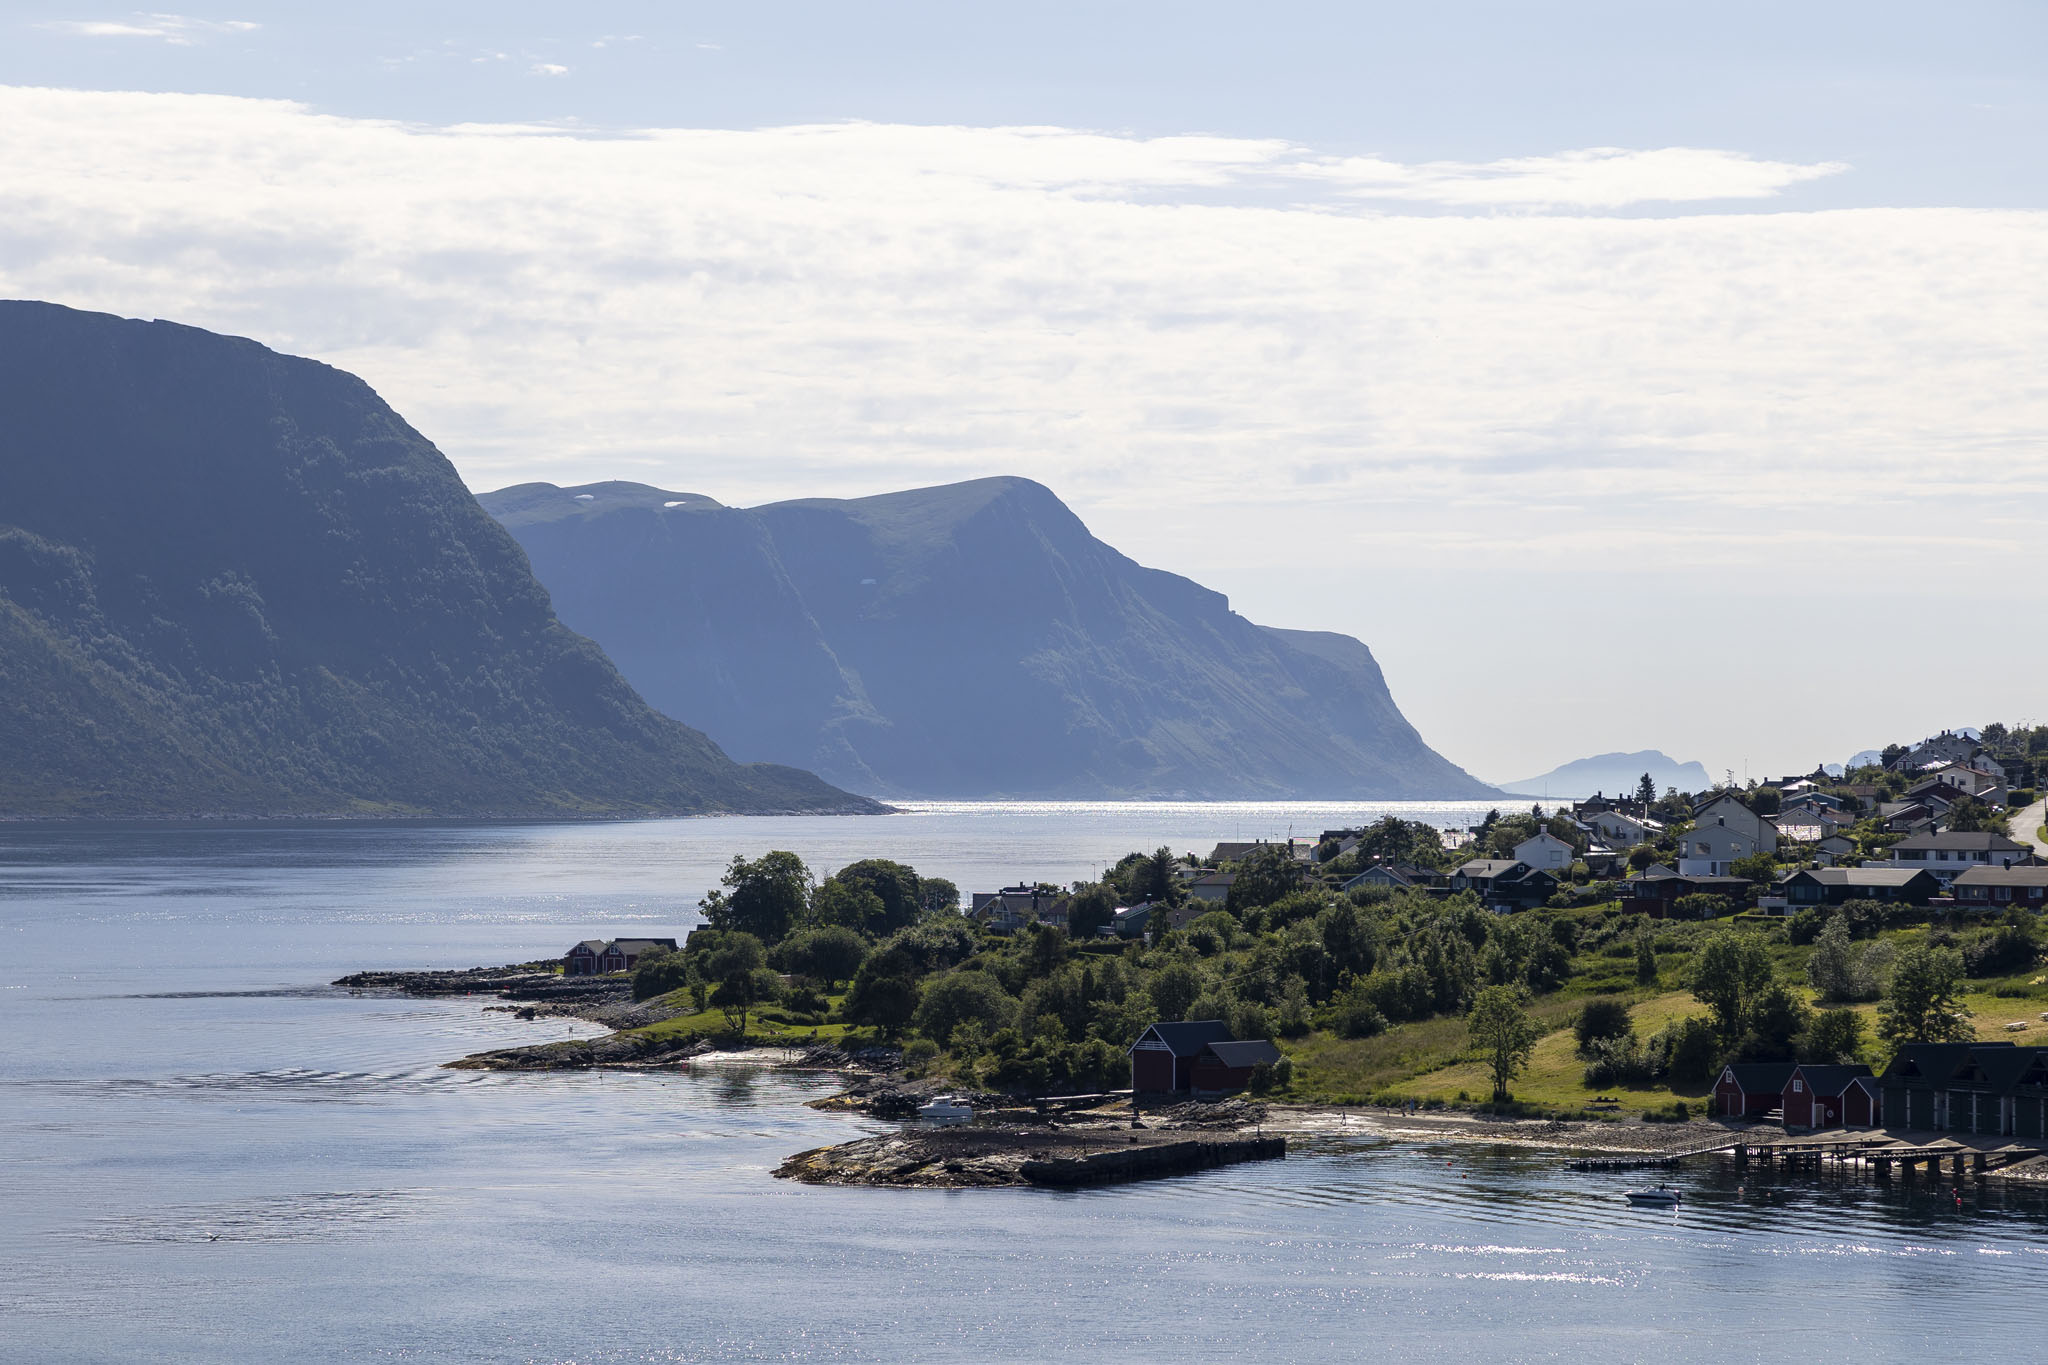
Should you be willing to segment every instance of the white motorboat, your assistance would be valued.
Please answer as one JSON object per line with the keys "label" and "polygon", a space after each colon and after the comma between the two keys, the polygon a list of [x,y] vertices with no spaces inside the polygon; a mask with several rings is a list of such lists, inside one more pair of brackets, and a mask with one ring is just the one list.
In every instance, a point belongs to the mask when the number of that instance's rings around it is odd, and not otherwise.
{"label": "white motorboat", "polygon": [[921,1121],[942,1126],[965,1124],[973,1121],[973,1108],[954,1097],[940,1096],[919,1107],[917,1113]]}
{"label": "white motorboat", "polygon": [[1682,1202],[1680,1192],[1662,1184],[1652,1188],[1627,1191],[1625,1197],[1630,1204],[1658,1207],[1676,1207]]}

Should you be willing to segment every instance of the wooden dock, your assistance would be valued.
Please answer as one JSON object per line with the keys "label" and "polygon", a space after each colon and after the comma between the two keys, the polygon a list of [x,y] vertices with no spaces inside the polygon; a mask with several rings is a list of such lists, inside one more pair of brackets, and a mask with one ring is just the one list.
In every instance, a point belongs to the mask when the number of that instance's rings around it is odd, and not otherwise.
{"label": "wooden dock", "polygon": [[2048,1155],[2048,1145],[1995,1138],[1974,1138],[1968,1135],[1892,1134],[1880,1130],[1854,1133],[1835,1132],[1810,1136],[1750,1134],[1677,1153],[1657,1156],[1574,1159],[1567,1164],[1573,1171],[1608,1172],[1672,1168],[1699,1157],[1727,1154],[1741,1167],[1755,1165],[1788,1172],[1854,1171],[1888,1179],[1897,1174],[1911,1177],[1918,1167],[1937,1179],[1946,1171],[1961,1180]]}

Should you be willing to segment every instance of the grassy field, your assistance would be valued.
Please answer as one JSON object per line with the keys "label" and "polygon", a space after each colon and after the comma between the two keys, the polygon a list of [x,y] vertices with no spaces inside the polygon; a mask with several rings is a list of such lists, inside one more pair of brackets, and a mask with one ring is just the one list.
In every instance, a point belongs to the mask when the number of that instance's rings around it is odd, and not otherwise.
{"label": "grassy field", "polygon": [[[750,1041],[772,1044],[784,1042],[836,1042],[848,1036],[851,1027],[839,1021],[816,1024],[794,1022],[781,1011],[771,1006],[767,1011],[753,1013],[748,1019],[747,1036]],[[684,1014],[630,1031],[665,1041],[698,1037],[723,1037],[732,1031],[722,1010],[712,1009]],[[676,992],[673,1003],[688,1007],[687,992]],[[842,997],[829,997],[835,1010]]]}

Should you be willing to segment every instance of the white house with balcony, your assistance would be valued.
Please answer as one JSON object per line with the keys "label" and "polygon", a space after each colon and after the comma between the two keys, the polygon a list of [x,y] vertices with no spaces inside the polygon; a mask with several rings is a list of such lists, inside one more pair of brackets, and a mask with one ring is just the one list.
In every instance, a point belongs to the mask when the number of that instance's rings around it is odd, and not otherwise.
{"label": "white house with balcony", "polygon": [[2025,865],[2031,861],[2031,850],[2026,846],[1993,832],[1928,831],[1909,835],[1891,848],[1892,866],[1929,871],[1946,886],[1957,876],[1972,868],[1998,868]]}

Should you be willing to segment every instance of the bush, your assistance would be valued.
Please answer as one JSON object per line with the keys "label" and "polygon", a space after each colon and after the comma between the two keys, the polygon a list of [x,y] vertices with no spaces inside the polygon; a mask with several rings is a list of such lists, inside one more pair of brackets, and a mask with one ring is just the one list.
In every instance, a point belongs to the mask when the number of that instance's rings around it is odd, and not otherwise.
{"label": "bush", "polygon": [[1384,1031],[1387,1026],[1387,1019],[1373,1003],[1368,993],[1361,988],[1354,988],[1335,1007],[1332,1027],[1341,1037],[1354,1039],[1372,1037]]}
{"label": "bush", "polygon": [[1964,975],[1975,978],[2003,975],[2029,966],[2034,962],[2038,949],[2033,937],[2023,928],[2009,924],[1967,944],[1963,949]]}
{"label": "bush", "polygon": [[638,1002],[662,995],[688,984],[688,958],[682,953],[659,952],[642,955],[636,962],[632,979],[633,999]]}
{"label": "bush", "polygon": [[956,970],[933,979],[925,986],[912,1018],[917,1030],[943,1047],[949,1043],[955,1029],[970,1019],[992,1032],[1004,1028],[1015,1017],[1016,1001],[987,973],[974,970]]}
{"label": "bush", "polygon": [[1595,1089],[1615,1086],[1641,1086],[1656,1080],[1658,1067],[1654,1058],[1632,1034],[1595,1038],[1587,1051],[1590,1060],[1583,1073],[1584,1084]]}
{"label": "bush", "polygon": [[1624,1001],[1606,998],[1595,998],[1588,1001],[1574,1020],[1573,1026],[1579,1054],[1587,1057],[1594,1042],[1633,1034],[1628,1007]]}
{"label": "bush", "polygon": [[1704,1086],[1718,1073],[1721,1063],[1721,1044],[1711,1021],[1703,1016],[1691,1016],[1671,1023],[1653,1040],[1653,1050],[1661,1054],[1662,1070],[1673,1084],[1688,1086]]}

